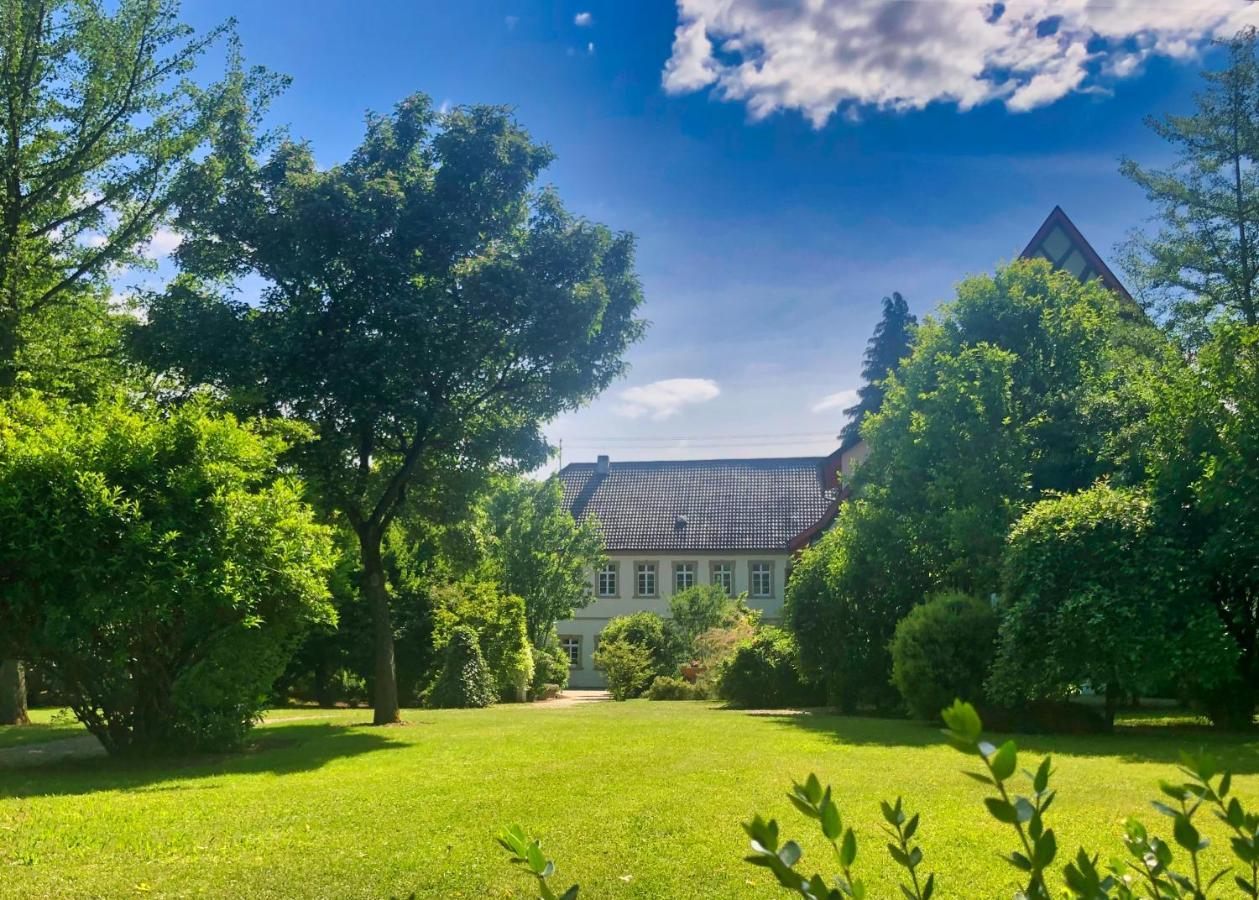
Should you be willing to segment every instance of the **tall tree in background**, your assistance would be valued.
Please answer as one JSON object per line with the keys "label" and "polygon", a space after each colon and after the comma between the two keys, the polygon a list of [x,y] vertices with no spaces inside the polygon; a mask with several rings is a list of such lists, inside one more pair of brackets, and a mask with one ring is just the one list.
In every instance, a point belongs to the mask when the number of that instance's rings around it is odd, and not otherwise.
{"label": "tall tree in background", "polygon": [[858,391],[859,402],[843,411],[848,419],[840,434],[841,446],[846,448],[859,442],[861,438],[861,427],[866,417],[880,411],[885,393],[884,380],[894,371],[899,361],[909,354],[912,335],[917,320],[909,311],[908,304],[898,291],[884,298],[882,318],[876,327],[865,351],[862,375],[865,383]]}
{"label": "tall tree in background", "polygon": [[1220,318],[1239,319],[1249,325],[1259,324],[1259,163],[1259,62],[1256,58],[1256,31],[1251,27],[1229,41],[1230,65],[1223,71],[1203,73],[1209,86],[1196,97],[1196,113],[1149,120],[1153,129],[1176,148],[1177,159],[1169,169],[1148,169],[1126,159],[1120,171],[1142,187],[1158,211],[1160,230],[1155,236],[1136,234],[1129,243],[1127,267],[1145,301],[1160,305],[1173,327],[1192,348],[1207,338],[1209,322]]}
{"label": "tall tree in background", "polygon": [[[138,346],[157,367],[177,369],[191,383],[212,383],[259,411],[307,422],[317,436],[295,458],[324,503],[352,528],[359,543],[364,597],[373,621],[375,723],[399,720],[393,618],[381,542],[416,486],[469,471],[535,467],[547,458],[541,423],[592,398],[624,370],[623,352],[642,333],[632,237],[570,216],[551,190],[535,191],[536,178],[553,157],[499,107],[471,107],[438,115],[428,98],[417,94],[399,104],[392,115],[369,116],[366,138],[345,164],[320,171],[307,146],[285,141],[263,162],[244,97],[225,116],[212,153],[188,182],[190,202],[176,222],[186,239],[177,252],[186,279],[150,305],[150,324]],[[247,273],[262,277],[264,284],[257,306],[219,295],[215,287]]]}
{"label": "tall tree in background", "polygon": [[[142,251],[172,204],[177,172],[208,133],[216,91],[200,91],[187,77],[201,53],[231,25],[198,36],[177,21],[175,0],[0,0],[0,398],[25,385],[79,399],[101,389],[109,379],[107,361],[116,351],[120,321],[110,308],[108,276],[111,267],[142,263]],[[12,661],[0,663],[0,724],[26,717],[20,665]]]}
{"label": "tall tree in background", "polygon": [[603,539],[597,524],[592,519],[577,523],[564,505],[561,485],[555,478],[542,483],[517,479],[503,483],[490,497],[487,504],[489,524],[493,534],[489,552],[495,575],[505,593],[524,598],[529,637],[535,647],[543,647],[556,622],[570,617],[574,610],[587,606],[593,599],[589,573],[603,559]]}

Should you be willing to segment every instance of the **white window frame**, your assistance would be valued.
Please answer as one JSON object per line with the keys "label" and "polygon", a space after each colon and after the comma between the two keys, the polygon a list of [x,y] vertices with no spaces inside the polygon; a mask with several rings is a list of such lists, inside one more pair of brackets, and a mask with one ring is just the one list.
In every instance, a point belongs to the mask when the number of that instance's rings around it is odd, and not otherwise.
{"label": "white window frame", "polygon": [[[635,563],[634,570],[634,594],[635,598],[649,599],[659,597],[658,564],[650,561],[640,561]],[[651,592],[643,592],[643,577],[650,575]]]}
{"label": "white window frame", "polygon": [[[600,598],[614,598],[619,597],[619,564],[612,562],[607,562],[596,571],[596,596]],[[605,589],[605,578],[609,578],[611,583],[610,589]]]}
{"label": "white window frame", "polygon": [[[774,595],[774,565],[772,561],[761,560],[749,561],[748,568],[748,589],[749,597],[757,599],[772,599]],[[758,592],[757,580],[763,574],[768,580],[768,586],[766,592]],[[764,571],[758,571],[759,567],[764,567]]]}
{"label": "white window frame", "polygon": [[[679,561],[673,563],[673,591],[675,594],[695,586],[698,582],[698,566],[696,562],[692,561]],[[680,576],[685,574],[689,577],[689,583],[684,586],[679,584]]]}
{"label": "white window frame", "polygon": [[[722,586],[728,596],[732,598],[735,594],[735,567],[733,562],[725,560],[718,560],[710,562],[710,584]],[[724,580],[719,580],[719,570],[724,576]]]}
{"label": "white window frame", "polygon": [[[569,659],[570,669],[583,669],[582,658],[582,637],[579,635],[561,635],[559,638],[561,649],[565,652]],[[570,643],[575,645],[576,655],[576,662],[573,661],[573,655]]]}

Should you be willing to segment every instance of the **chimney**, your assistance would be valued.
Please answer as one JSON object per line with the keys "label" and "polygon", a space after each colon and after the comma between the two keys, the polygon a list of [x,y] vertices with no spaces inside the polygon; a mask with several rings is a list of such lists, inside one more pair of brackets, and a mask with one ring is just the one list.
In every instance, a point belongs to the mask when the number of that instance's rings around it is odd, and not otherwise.
{"label": "chimney", "polygon": [[597,457],[596,468],[596,474],[601,475],[606,475],[609,473],[610,465],[610,460],[608,455],[600,455]]}

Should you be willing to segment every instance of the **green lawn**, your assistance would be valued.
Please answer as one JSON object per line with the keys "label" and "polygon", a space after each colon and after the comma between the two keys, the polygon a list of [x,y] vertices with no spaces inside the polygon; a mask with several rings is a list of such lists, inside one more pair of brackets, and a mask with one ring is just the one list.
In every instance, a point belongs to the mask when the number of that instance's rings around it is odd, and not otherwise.
{"label": "green lawn", "polygon": [[26,746],[81,735],[86,733],[82,726],[74,720],[68,710],[36,709],[30,711],[31,725],[19,728],[0,726],[0,750],[20,746]]}
{"label": "green lawn", "polygon": [[[765,873],[740,862],[746,841],[738,823],[755,809],[777,816],[791,835],[804,836],[805,860],[822,860],[818,840],[783,796],[790,779],[814,770],[835,786],[844,814],[864,838],[859,866],[879,898],[897,895],[878,831],[878,799],[904,794],[911,808],[924,810],[921,841],[929,867],[937,867],[940,897],[1009,897],[1015,880],[995,855],[1009,841],[982,809],[983,788],[959,773],[966,762],[932,727],[899,721],[750,715],[701,704],[636,702],[561,709],[508,706],[486,711],[410,711],[405,728],[363,728],[365,711],[285,711],[286,720],[258,729],[251,751],[239,755],[160,763],[123,763],[99,759],[24,769],[0,768],[0,895],[28,897],[165,895],[182,896],[337,896],[530,897],[530,885],[491,840],[498,824],[520,820],[557,861],[562,886],[579,879],[588,898],[776,896]],[[1154,822],[1148,803],[1160,776],[1169,776],[1179,747],[1209,744],[1235,770],[1241,795],[1259,800],[1259,741],[1162,728],[1105,737],[1029,738],[1021,742],[1036,755],[1054,752],[1060,797],[1050,815],[1065,855],[1083,841],[1111,853],[1118,850],[1122,819],[1133,811]]]}

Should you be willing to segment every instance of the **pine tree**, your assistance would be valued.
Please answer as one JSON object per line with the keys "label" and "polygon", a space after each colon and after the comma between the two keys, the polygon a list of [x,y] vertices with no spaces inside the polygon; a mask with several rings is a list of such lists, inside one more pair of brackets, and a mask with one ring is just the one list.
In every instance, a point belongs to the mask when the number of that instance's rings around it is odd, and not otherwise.
{"label": "pine tree", "polygon": [[908,355],[913,330],[917,320],[909,311],[908,304],[899,292],[893,292],[891,296],[883,298],[883,314],[868,343],[862,373],[865,383],[858,391],[858,402],[843,411],[849,420],[840,433],[841,446],[847,448],[860,442],[860,429],[865,417],[880,410],[884,395],[883,382],[901,359]]}

